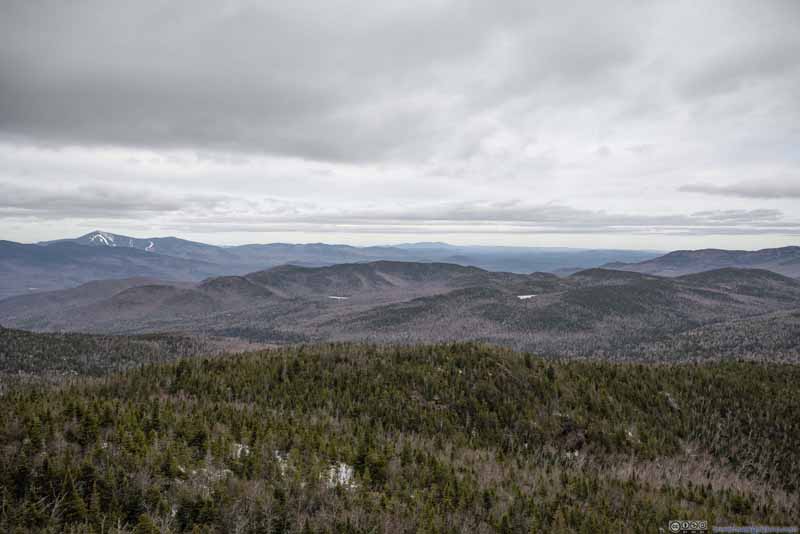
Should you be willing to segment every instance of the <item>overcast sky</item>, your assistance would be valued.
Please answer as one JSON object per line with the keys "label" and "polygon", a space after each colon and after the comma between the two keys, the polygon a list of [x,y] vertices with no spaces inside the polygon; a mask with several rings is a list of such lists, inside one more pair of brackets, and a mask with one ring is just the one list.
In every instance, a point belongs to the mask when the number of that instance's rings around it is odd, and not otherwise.
{"label": "overcast sky", "polygon": [[710,247],[757,248],[800,243],[800,2],[763,0],[584,2],[512,0],[305,1],[191,0],[2,0],[0,14],[0,238],[27,242],[82,234],[96,228],[140,237],[172,235],[222,244],[282,241],[369,244],[440,240],[457,243],[665,249]]}

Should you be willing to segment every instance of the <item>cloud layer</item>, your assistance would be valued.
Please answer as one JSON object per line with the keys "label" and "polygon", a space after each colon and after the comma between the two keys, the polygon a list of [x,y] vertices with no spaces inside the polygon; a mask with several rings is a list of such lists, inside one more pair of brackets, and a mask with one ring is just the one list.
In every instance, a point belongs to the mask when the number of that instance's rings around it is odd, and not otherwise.
{"label": "cloud layer", "polygon": [[688,184],[679,188],[680,191],[713,195],[727,196],[756,199],[796,199],[800,198],[800,181],[787,180],[783,183],[757,182],[745,182],[722,186],[710,184]]}
{"label": "cloud layer", "polygon": [[280,238],[281,232],[302,239],[334,233],[375,243],[400,231],[413,235],[472,233],[519,244],[538,244],[542,234],[563,234],[562,244],[592,243],[600,233],[620,246],[641,246],[624,234],[687,235],[686,246],[720,243],[718,235],[766,235],[770,245],[796,240],[796,215],[800,193],[800,33],[800,4],[794,1],[664,2],[424,1],[369,3],[343,0],[279,3],[233,0],[108,2],[103,0],[8,0],[0,8],[0,214],[10,238],[29,240],[57,237],[54,231],[105,224],[113,231],[179,231],[187,235],[216,234],[221,241]]}

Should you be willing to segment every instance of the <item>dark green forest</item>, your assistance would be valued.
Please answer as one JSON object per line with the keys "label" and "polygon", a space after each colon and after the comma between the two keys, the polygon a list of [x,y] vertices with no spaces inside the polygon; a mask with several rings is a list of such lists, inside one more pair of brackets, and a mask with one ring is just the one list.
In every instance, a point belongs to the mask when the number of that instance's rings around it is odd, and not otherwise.
{"label": "dark green forest", "polygon": [[576,361],[557,362],[476,344],[400,347],[330,344],[148,364],[107,376],[79,378],[57,385],[11,388],[0,400],[0,532],[354,532],[655,532],[671,518],[702,518],[718,524],[796,524],[800,502],[800,368],[792,365],[739,362],[650,365]]}
{"label": "dark green forest", "polygon": [[93,335],[78,333],[39,333],[16,329],[11,329],[0,327],[0,394],[7,388],[23,384],[36,384],[44,382],[59,383],[72,377],[83,376],[98,376],[148,363],[163,362],[196,355],[220,353],[238,344],[224,340],[164,333],[133,336],[103,335]]}

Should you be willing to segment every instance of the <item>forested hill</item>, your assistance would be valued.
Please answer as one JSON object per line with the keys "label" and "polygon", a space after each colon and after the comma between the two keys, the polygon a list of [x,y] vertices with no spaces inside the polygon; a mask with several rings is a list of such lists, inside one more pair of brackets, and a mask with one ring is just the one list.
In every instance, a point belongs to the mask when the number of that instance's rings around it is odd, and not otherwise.
{"label": "forested hill", "polygon": [[547,273],[520,274],[492,272],[452,264],[380,261],[313,268],[286,265],[241,276],[214,277],[197,284],[169,284],[161,282],[102,281],[67,290],[17,297],[0,301],[0,322],[11,327],[41,331],[76,331],[103,334],[133,334],[175,332],[247,339],[258,343],[331,342],[433,343],[459,341],[483,341],[550,356],[591,357],[624,360],[673,360],[693,358],[743,358],[800,361],[800,281],[760,269],[725,269],[671,278],[604,269],[583,270],[563,279]]}
{"label": "forested hill", "polygon": [[399,348],[338,344],[302,347],[150,365],[102,378],[87,378],[65,387],[14,389],[0,400],[0,532],[429,532],[542,532],[555,533],[656,532],[672,518],[704,518],[715,524],[794,524],[799,516],[800,466],[800,366],[738,362],[652,366],[598,362],[554,362],[473,343]]}
{"label": "forested hill", "polygon": [[5,387],[22,382],[60,381],[65,377],[83,375],[100,375],[148,363],[172,361],[179,358],[245,348],[249,345],[238,343],[233,340],[221,340],[172,334],[151,334],[136,336],[113,336],[72,333],[35,333],[22,330],[10,329],[0,326],[0,393],[4,392]]}

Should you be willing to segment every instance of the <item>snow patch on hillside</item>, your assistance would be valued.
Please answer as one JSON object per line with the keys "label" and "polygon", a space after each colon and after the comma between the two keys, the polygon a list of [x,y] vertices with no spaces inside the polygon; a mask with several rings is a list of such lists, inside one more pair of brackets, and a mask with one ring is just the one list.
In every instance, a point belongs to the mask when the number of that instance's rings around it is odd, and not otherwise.
{"label": "snow patch on hillside", "polygon": [[250,447],[244,444],[235,442],[232,446],[232,455],[234,459],[240,459],[244,456],[248,456],[250,453]]}
{"label": "snow patch on hillside", "polygon": [[283,452],[278,450],[274,450],[273,454],[278,466],[281,476],[285,476],[287,472],[289,465],[289,460],[288,453]]}
{"label": "snow patch on hillside", "polygon": [[328,487],[333,488],[337,486],[341,486],[348,489],[353,489],[357,487],[357,485],[354,479],[354,468],[346,463],[340,462],[337,464],[331,465],[327,471],[326,482]]}
{"label": "snow patch on hillside", "polygon": [[538,296],[534,294],[529,294],[527,295],[518,295],[517,298],[521,300],[526,300]]}

